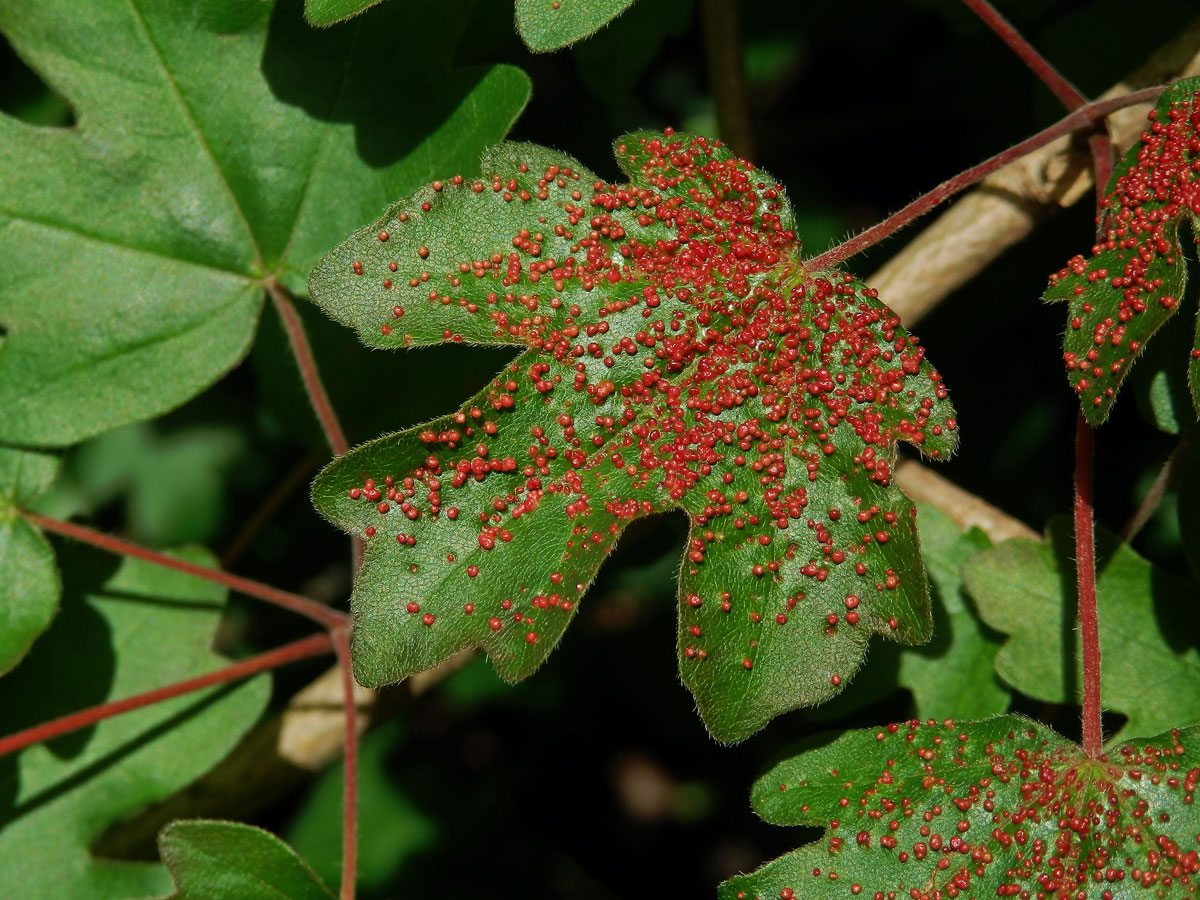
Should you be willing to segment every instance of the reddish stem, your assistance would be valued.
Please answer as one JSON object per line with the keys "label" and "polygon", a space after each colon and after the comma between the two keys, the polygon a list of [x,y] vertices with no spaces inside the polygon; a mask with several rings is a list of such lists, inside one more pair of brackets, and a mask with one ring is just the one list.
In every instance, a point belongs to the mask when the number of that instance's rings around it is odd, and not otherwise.
{"label": "reddish stem", "polygon": [[841,262],[883,240],[954,195],[980,181],[993,172],[1066,134],[1094,127],[1113,111],[1155,99],[1164,90],[1162,85],[1118,97],[1095,102],[1080,107],[1053,125],[1016,145],[961,173],[913,201],[898,212],[847,241],[804,263],[805,270],[815,273],[832,268]]}
{"label": "reddish stem", "polygon": [[137,558],[167,568],[182,572],[223,585],[233,590],[303,615],[329,628],[342,628],[350,621],[345,614],[307,598],[249,579],[175,558],[80,525],[50,518],[31,511],[22,511],[24,517],[38,527],[91,545],[115,554]]}
{"label": "reddish stem", "polygon": [[333,633],[334,646],[337,653],[342,673],[344,697],[345,728],[344,745],[343,831],[342,872],[340,891],[340,900],[354,900],[356,884],[357,830],[357,714],[349,646],[348,632],[343,628]]}
{"label": "reddish stem", "polygon": [[996,10],[985,0],[963,0],[964,4],[974,12],[1033,72],[1065,107],[1070,110],[1085,105],[1088,100]]}
{"label": "reddish stem", "polygon": [[317,417],[331,447],[336,455],[341,456],[347,452],[348,446],[344,433],[321,380],[310,344],[301,319],[289,295],[277,282],[267,281],[266,288],[281,318],[306,390]]}
{"label": "reddish stem", "polygon": [[31,728],[0,739],[0,757],[88,726],[105,719],[215,685],[239,679],[289,663],[328,652],[334,645],[334,640],[329,633],[321,633],[233,664],[210,673],[120,700],[92,707]]}
{"label": "reddish stem", "polygon": [[1078,613],[1082,642],[1083,691],[1083,750],[1089,757],[1097,757],[1102,753],[1103,741],[1101,718],[1101,653],[1099,640],[1094,545],[1092,487],[1093,430],[1080,412],[1077,417],[1074,522],[1078,599]]}

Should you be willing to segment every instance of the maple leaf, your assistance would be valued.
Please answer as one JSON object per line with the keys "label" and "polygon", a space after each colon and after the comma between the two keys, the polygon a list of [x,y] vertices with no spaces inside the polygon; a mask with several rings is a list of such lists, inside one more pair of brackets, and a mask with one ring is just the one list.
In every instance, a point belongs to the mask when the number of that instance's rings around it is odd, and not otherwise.
{"label": "maple leaf", "polygon": [[[1064,339],[1064,357],[1071,385],[1079,396],[1084,416],[1094,426],[1104,421],[1125,378],[1147,342],[1179,308],[1187,277],[1179,231],[1184,222],[1190,222],[1194,232],[1200,211],[1200,185],[1194,174],[1200,167],[1200,147],[1197,143],[1197,128],[1200,123],[1200,77],[1178,81],[1163,92],[1149,116],[1150,124],[1114,171],[1102,209],[1101,238],[1093,247],[1090,259],[1078,254],[1051,278],[1043,300],[1069,302],[1068,325]],[[1200,335],[1198,331],[1190,357],[1188,378],[1193,406],[1200,413]]]}
{"label": "maple leaf", "polygon": [[[744,739],[780,712],[832,698],[860,666],[871,633],[914,644],[930,637],[930,609],[911,502],[891,483],[898,439],[935,458],[948,457],[958,439],[954,414],[939,376],[893,312],[850,274],[805,272],[786,195],[775,181],[713,140],[668,132],[624,135],[614,147],[629,184],[607,185],[571,158],[535,145],[503,144],[484,155],[481,176],[434,182],[334,249],[309,278],[312,299],[374,347],[409,347],[447,341],[513,345],[524,352],[456,413],[366,444],[328,466],[313,485],[314,502],[331,521],[368,541],[353,597],[355,674],[367,686],[397,681],[471,645],[485,648],[502,676],[515,681],[533,671],[560,638],[586,588],[629,521],[656,512],[682,508],[692,525],[680,576],[680,670],[712,735],[724,741]],[[375,386],[381,413],[388,410],[391,391],[420,390],[421,385]]]}
{"label": "maple leaf", "polygon": [[1200,816],[1192,801],[1200,776],[1200,729],[1173,730],[1147,741],[1119,746],[1095,760],[1051,730],[1016,715],[962,725],[912,722],[815,738],[759,778],[752,791],[752,808],[767,821],[783,825],[819,825],[827,829],[822,839],[785,855],[749,875],[734,877],[719,887],[719,900],[898,898],[917,900],[999,897],[1117,900],[1124,898],[1194,898],[1200,869]]}

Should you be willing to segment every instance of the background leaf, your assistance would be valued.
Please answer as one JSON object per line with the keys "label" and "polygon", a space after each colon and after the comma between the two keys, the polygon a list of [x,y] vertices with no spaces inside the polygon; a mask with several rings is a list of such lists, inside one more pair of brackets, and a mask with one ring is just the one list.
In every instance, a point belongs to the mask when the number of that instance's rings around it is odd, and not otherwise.
{"label": "background leaf", "polygon": [[[528,99],[529,79],[509,65],[450,69],[445,48],[454,44],[463,26],[452,4],[390,4],[348,26],[318,33],[302,22],[297,5],[214,0],[205,4],[96,1],[82,10],[71,0],[32,3],[10,0],[0,4],[0,26],[18,52],[74,104],[80,124],[75,129],[43,129],[0,116],[0,329],[0,441],[60,446],[165,411],[188,399],[233,367],[249,347],[268,280],[302,293],[305,275],[330,244],[391,200],[431,177],[431,166],[464,166],[505,133]],[[375,83],[402,62],[406,76],[384,95],[375,92]],[[440,39],[401,47],[393,36],[436,32]]]}
{"label": "background leaf", "polygon": [[[165,894],[171,883],[160,864],[94,859],[88,847],[109,827],[178,791],[220,761],[262,713],[270,690],[270,679],[259,677],[245,683],[216,687],[127,713],[0,760],[0,895],[56,900],[104,900]],[[209,649],[226,597],[220,586],[132,559],[122,560],[72,546],[63,551],[64,602],[55,623],[16,670],[0,681],[0,733],[10,733],[93,704],[118,699],[217,669],[228,660]],[[212,563],[210,554],[193,550],[179,554],[192,561]]]}
{"label": "background leaf", "polygon": [[1011,693],[997,677],[993,664],[1003,638],[983,624],[964,588],[960,568],[978,552],[991,547],[991,542],[981,530],[974,528],[964,533],[948,516],[927,505],[920,505],[918,520],[921,548],[931,585],[934,628],[931,643],[900,652],[899,683],[912,691],[917,716],[921,718],[943,719],[956,717],[977,719],[1006,712]]}
{"label": "background leaf", "polygon": [[1200,816],[1192,802],[1200,751],[1198,729],[1175,730],[1134,745],[1114,747],[1103,762],[1087,758],[1077,747],[1043,726],[1015,715],[955,726],[913,722],[814,738],[762,776],[752,789],[752,807],[766,821],[784,825],[819,825],[826,829],[822,838],[780,858],[749,875],[732,878],[719,888],[719,898],[844,898],[848,895],[985,896],[1033,895],[1049,883],[1068,894],[1095,891],[1094,877],[1104,871],[1104,890],[1114,898],[1157,897],[1162,880],[1178,880],[1180,859],[1190,852],[1200,832]]}
{"label": "background leaf", "polygon": [[[1194,618],[1189,611],[1195,603],[1196,587],[1159,570],[1108,533],[1097,528],[1097,591],[1102,662],[1101,687],[1104,706],[1128,717],[1118,736],[1123,739],[1155,734],[1175,723],[1200,723],[1200,695],[1183,687],[1200,681],[1200,655]],[[996,671],[1009,684],[1030,697],[1053,703],[1077,703],[1082,683],[1074,572],[1074,545],[1069,520],[1057,518],[1048,526],[1044,543],[1015,538],[969,559],[963,569],[964,581],[986,624],[1009,636],[996,658]]]}
{"label": "background leaf", "polygon": [[334,896],[307,864],[291,847],[270,832],[243,823],[207,820],[173,821],[159,835],[159,847],[164,862],[170,871],[177,888],[168,900],[318,900],[333,900]]}
{"label": "background leaf", "polygon": [[7,672],[22,658],[38,635],[49,625],[59,602],[60,586],[53,550],[42,534],[19,515],[18,508],[26,505],[43,493],[54,479],[58,466],[58,458],[46,453],[8,449],[0,446],[0,588],[0,674]]}

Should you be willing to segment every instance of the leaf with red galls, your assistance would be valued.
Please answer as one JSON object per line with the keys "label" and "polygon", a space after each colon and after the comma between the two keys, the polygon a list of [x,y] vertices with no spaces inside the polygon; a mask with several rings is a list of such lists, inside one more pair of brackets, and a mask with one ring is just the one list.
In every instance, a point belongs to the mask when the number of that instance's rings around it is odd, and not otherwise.
{"label": "leaf with red galls", "polygon": [[[471,645],[485,648],[503,677],[516,681],[532,672],[556,644],[601,563],[632,519],[679,507],[692,525],[680,578],[679,659],[709,731],[721,741],[741,740],[784,711],[832,698],[860,667],[873,632],[910,644],[928,640],[932,620],[911,502],[891,483],[897,440],[907,440],[931,458],[946,458],[956,446],[957,426],[945,389],[921,348],[871,289],[845,274],[806,272],[800,260],[790,205],[778,183],[713,140],[668,132],[627,134],[615,146],[629,184],[607,185],[570,157],[533,145],[504,144],[484,155],[481,177],[447,179],[402,201],[330,253],[309,279],[313,300],[375,347],[405,347],[449,341],[513,345],[523,352],[458,413],[376,440],[333,462],[313,484],[314,502],[330,520],[368,542],[354,597],[356,675],[368,686],[395,682]],[[382,411],[389,403],[389,386],[376,384]]]}
{"label": "leaf with red galls", "polygon": [[[1064,340],[1064,356],[1070,382],[1079,396],[1083,413],[1091,425],[1103,423],[1131,366],[1154,333],[1175,313],[1181,303],[1186,279],[1185,261],[1179,235],[1180,226],[1189,220],[1195,232],[1200,211],[1200,184],[1194,177],[1200,166],[1200,143],[1196,142],[1200,119],[1200,77],[1178,81],[1163,92],[1150,116],[1149,126],[1114,171],[1103,211],[1102,240],[1093,246],[1091,257],[1077,256],[1052,277],[1043,300],[1069,302],[1068,325]],[[1190,353],[1189,376],[1193,405],[1200,413],[1200,332]]]}
{"label": "leaf with red galls", "polygon": [[1039,724],[1015,715],[961,725],[912,722],[815,738],[763,775],[752,788],[752,807],[773,824],[824,826],[825,836],[750,873],[727,880],[718,891],[719,900],[808,898],[812,900],[1070,897],[1076,900],[1121,900],[1195,897],[1199,864],[1200,815],[1192,801],[1200,776],[1200,728],[1177,729],[1145,741],[1116,747],[1098,759],[1087,758],[1077,746]]}

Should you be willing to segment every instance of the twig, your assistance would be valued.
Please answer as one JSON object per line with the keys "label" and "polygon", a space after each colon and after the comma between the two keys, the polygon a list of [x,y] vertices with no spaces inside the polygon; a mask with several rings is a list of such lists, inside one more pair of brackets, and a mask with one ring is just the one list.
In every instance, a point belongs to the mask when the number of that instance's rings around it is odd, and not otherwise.
{"label": "twig", "polygon": [[301,319],[290,297],[283,287],[273,280],[266,281],[266,289],[280,315],[307,393],[315,413],[330,445],[336,455],[341,456],[347,452],[348,446],[344,433],[323,384]]}
{"label": "twig", "polygon": [[358,734],[356,721],[355,682],[352,674],[349,642],[347,630],[343,629],[334,633],[334,644],[337,654],[341,673],[343,693],[344,723],[343,842],[340,900],[354,900],[356,883],[357,835],[357,754]]}
{"label": "twig", "polygon": [[1139,507],[1120,532],[1120,540],[1124,543],[1131,542],[1153,515],[1164,497],[1182,470],[1183,465],[1189,454],[1192,442],[1189,436],[1184,436],[1179,441],[1163,465]]}
{"label": "twig", "polygon": [[701,0],[700,14],[703,27],[710,88],[716,108],[719,131],[724,142],[743,158],[756,159],[756,151],[746,82],[741,22],[737,0]]}
{"label": "twig", "polygon": [[1080,411],[1077,416],[1076,443],[1074,522],[1079,623],[1081,628],[1083,684],[1083,750],[1090,757],[1098,757],[1103,749],[1100,684],[1101,680],[1101,656],[1098,627],[1092,489],[1093,430]]}
{"label": "twig", "polygon": [[239,662],[213,672],[116,701],[95,706],[16,733],[0,740],[0,757],[88,726],[111,717],[215,685],[240,679],[296,661],[328,652],[335,646],[329,633],[321,633]]}
{"label": "twig", "polygon": [[310,599],[253,580],[172,557],[80,525],[50,518],[31,511],[21,511],[24,517],[38,527],[91,545],[115,554],[132,557],[223,585],[235,591],[292,611],[309,618],[328,628],[344,627],[350,619],[347,615]]}
{"label": "twig", "polygon": [[1073,109],[1086,104],[1088,100],[996,10],[985,0],[963,0],[964,4],[974,12],[1035,74],[1067,109]]}
{"label": "twig", "polygon": [[1098,101],[1079,108],[1048,128],[948,180],[915,200],[885,220],[826,252],[804,263],[805,271],[818,272],[830,269],[846,259],[878,243],[951,197],[1015,160],[1071,132],[1094,127],[1103,117],[1116,110],[1155,98],[1163,91],[1162,85],[1109,100]]}

